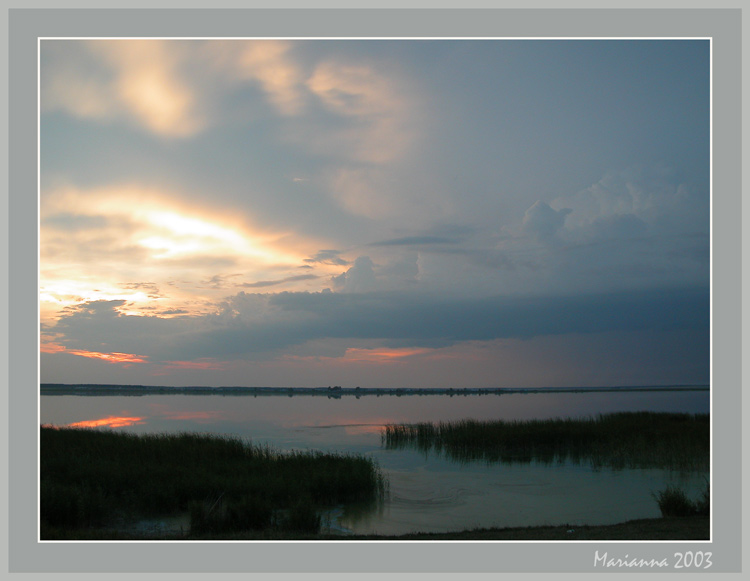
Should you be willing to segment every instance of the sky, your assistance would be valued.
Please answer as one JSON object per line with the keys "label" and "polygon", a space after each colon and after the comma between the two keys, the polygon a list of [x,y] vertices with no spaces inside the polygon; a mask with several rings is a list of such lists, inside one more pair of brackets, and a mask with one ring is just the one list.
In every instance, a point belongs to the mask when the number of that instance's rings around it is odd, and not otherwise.
{"label": "sky", "polygon": [[710,378],[710,46],[707,40],[582,40],[87,39],[40,40],[40,377],[42,382],[220,386],[515,387],[707,384]]}

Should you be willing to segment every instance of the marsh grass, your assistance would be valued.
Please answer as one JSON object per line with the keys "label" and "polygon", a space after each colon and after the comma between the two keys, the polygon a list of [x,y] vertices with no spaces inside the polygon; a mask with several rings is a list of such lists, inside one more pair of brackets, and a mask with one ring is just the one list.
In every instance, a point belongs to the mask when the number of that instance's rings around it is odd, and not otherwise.
{"label": "marsh grass", "polygon": [[691,471],[708,469],[710,452],[710,424],[708,415],[649,412],[623,412],[576,419],[560,419],[513,421],[479,421],[470,419],[452,422],[386,425],[381,435],[382,444],[388,449],[411,447],[425,452],[434,451],[460,462],[481,461],[487,462],[522,463],[537,461],[545,463],[590,462],[594,467],[627,468],[662,468]]}
{"label": "marsh grass", "polygon": [[214,533],[272,528],[311,530],[321,522],[314,518],[320,508],[351,502],[377,502],[387,490],[386,479],[375,462],[362,456],[312,452],[279,452],[266,447],[253,446],[235,437],[202,435],[189,433],[140,435],[101,430],[42,427],[40,435],[40,495],[42,531],[64,528],[81,529],[104,526],[118,519],[159,516],[190,512],[192,529]]}
{"label": "marsh grass", "polygon": [[663,490],[653,494],[663,517],[709,516],[710,512],[710,487],[707,480],[705,487],[699,498],[695,500],[691,500],[683,490],[677,487],[671,485]]}

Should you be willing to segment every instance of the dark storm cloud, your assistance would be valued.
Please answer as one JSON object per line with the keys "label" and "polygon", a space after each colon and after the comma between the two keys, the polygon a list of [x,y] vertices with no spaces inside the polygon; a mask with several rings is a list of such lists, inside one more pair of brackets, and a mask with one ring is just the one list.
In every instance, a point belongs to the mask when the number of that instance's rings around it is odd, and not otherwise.
{"label": "dark storm cloud", "polygon": [[150,356],[152,360],[184,360],[200,357],[235,359],[302,344],[314,339],[380,339],[397,346],[445,346],[464,341],[484,341],[503,338],[528,339],[541,336],[611,332],[638,332],[648,334],[668,331],[709,329],[709,292],[701,288],[676,289],[563,297],[494,297],[481,300],[429,299],[403,293],[367,293],[363,294],[287,292],[275,294],[239,294],[227,301],[222,311],[214,315],[166,319],[150,316],[124,316],[116,311],[124,301],[101,301],[89,303],[69,312],[50,331],[65,334],[64,345],[71,348],[136,353]]}
{"label": "dark storm cloud", "polygon": [[[111,300],[109,301],[94,301],[73,307],[68,307],[55,325],[48,327],[45,331],[62,334],[58,341],[67,348],[101,352],[117,352],[150,355],[147,351],[158,351],[173,336],[187,330],[183,318],[178,317],[166,319],[155,316],[126,316],[117,310],[126,304],[126,300]],[[188,317],[191,321],[196,319]]]}
{"label": "dark storm cloud", "polygon": [[301,312],[316,316],[315,329],[323,336],[335,337],[412,339],[416,342],[425,339],[440,339],[449,342],[506,338],[528,338],[541,335],[611,331],[709,327],[708,292],[696,289],[665,290],[551,298],[495,297],[479,300],[427,300],[402,294],[375,293],[362,295],[331,293],[281,293],[270,298],[270,304],[288,312]]}

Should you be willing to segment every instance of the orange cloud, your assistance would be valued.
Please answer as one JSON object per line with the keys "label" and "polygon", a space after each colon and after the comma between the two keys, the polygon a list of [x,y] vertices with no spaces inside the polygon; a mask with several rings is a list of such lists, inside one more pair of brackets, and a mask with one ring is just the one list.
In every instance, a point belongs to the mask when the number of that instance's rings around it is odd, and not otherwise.
{"label": "orange cloud", "polygon": [[380,434],[385,426],[384,425],[389,422],[386,422],[382,424],[352,424],[344,425],[344,430],[347,435],[376,434]]}
{"label": "orange cloud", "polygon": [[418,348],[410,348],[390,349],[386,348],[374,349],[369,349],[347,348],[344,358],[351,361],[364,361],[383,362],[396,361],[404,358],[434,353],[434,349]]}
{"label": "orange cloud", "polygon": [[54,343],[44,343],[40,345],[40,352],[45,353],[59,353],[67,351],[65,347]]}
{"label": "orange cloud", "polygon": [[427,356],[433,358],[442,358],[442,355],[437,353],[435,349],[421,348],[401,348],[397,349],[385,348],[370,349],[348,348],[342,357],[308,356],[301,356],[287,355],[282,358],[287,361],[316,362],[365,363],[385,364],[398,362],[407,358],[419,356]]}
{"label": "orange cloud", "polygon": [[117,352],[106,353],[77,349],[68,349],[62,346],[52,343],[47,343],[40,346],[40,351],[44,353],[65,353],[90,358],[99,359],[108,363],[146,363],[148,358],[147,356]]}
{"label": "orange cloud", "polygon": [[116,352],[108,353],[104,353],[80,350],[69,350],[68,352],[76,355],[104,360],[105,362],[112,363],[143,363],[147,362],[147,356]]}

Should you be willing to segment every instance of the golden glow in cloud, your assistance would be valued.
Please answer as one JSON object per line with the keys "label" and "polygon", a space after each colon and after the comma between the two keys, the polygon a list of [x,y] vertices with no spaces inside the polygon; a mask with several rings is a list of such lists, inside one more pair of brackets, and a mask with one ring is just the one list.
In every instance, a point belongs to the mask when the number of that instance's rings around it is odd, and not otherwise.
{"label": "golden glow in cloud", "polygon": [[[43,80],[42,111],[62,110],[79,117],[106,120],[129,116],[154,133],[166,137],[187,137],[205,128],[206,121],[199,112],[197,94],[180,76],[179,68],[189,56],[186,43],[164,40],[89,40],[82,43],[75,41],[44,41],[43,47],[54,61],[56,51],[63,55]],[[98,66],[87,67],[68,57],[74,54],[81,60],[83,55],[74,51],[80,49]],[[100,74],[104,68],[109,74]]]}
{"label": "golden glow in cloud", "polygon": [[140,240],[141,245],[160,252],[152,258],[162,258],[185,254],[238,253],[271,262],[277,261],[280,257],[269,249],[262,248],[260,244],[230,227],[226,227],[203,219],[168,211],[153,211],[146,214],[146,219],[166,234],[146,237]]}
{"label": "golden glow in cloud", "polygon": [[86,191],[73,188],[62,188],[45,194],[41,208],[41,237],[40,304],[43,321],[49,323],[61,308],[96,300],[127,300],[120,310],[123,314],[155,314],[177,310],[184,314],[213,312],[215,301],[228,295],[228,288],[242,288],[262,280],[289,280],[287,287],[303,283],[298,269],[317,247],[317,242],[295,239],[286,233],[263,231],[249,225],[247,215],[182,203],[175,194],[136,186],[120,186]]}
{"label": "golden glow in cloud", "polygon": [[307,87],[331,112],[348,119],[357,120],[356,124],[348,126],[339,131],[325,132],[332,137],[319,141],[323,145],[335,149],[337,153],[350,157],[357,161],[381,165],[400,159],[409,148],[414,138],[413,125],[416,112],[405,96],[400,93],[394,80],[381,75],[370,66],[354,66],[328,61],[319,65],[307,83]]}
{"label": "golden glow in cloud", "polygon": [[364,362],[375,362],[379,363],[390,362],[394,362],[406,358],[423,355],[430,355],[435,353],[435,349],[419,348],[408,348],[390,349],[384,348],[370,349],[347,348],[344,359],[351,361]]}
{"label": "golden glow in cloud", "polygon": [[261,84],[269,99],[283,115],[293,115],[299,113],[303,104],[300,86],[303,79],[301,69],[287,56],[292,46],[288,41],[265,40],[261,41],[251,41],[242,43],[237,58],[237,72],[241,78],[255,79]]}
{"label": "golden glow in cloud", "polygon": [[340,357],[314,356],[305,356],[285,355],[283,359],[289,361],[294,361],[315,363],[316,362],[339,363],[346,364],[351,363],[355,364],[362,363],[384,364],[395,363],[411,358],[421,356],[426,356],[432,358],[442,358],[443,356],[439,350],[426,348],[375,348],[371,349],[357,348],[347,348],[344,355]]}
{"label": "golden glow in cloud", "polygon": [[194,99],[190,89],[180,82],[175,72],[178,61],[174,55],[175,46],[166,47],[163,41],[123,41],[110,44],[107,53],[112,62],[116,65],[120,73],[116,83],[117,92],[120,98],[128,107],[149,129],[160,135],[182,137],[192,135],[203,128],[203,123],[194,110]]}
{"label": "golden glow in cloud", "polygon": [[[52,219],[60,215],[99,219],[102,225],[95,230],[118,233],[120,247],[139,246],[156,250],[148,257],[157,259],[179,254],[191,256],[204,254],[215,258],[228,257],[260,259],[268,263],[298,263],[305,255],[283,250],[278,243],[286,234],[282,233],[254,232],[234,214],[178,202],[178,195],[137,186],[103,188],[93,191],[64,188],[45,195],[42,207],[42,235],[56,231]],[[94,238],[88,229],[79,228],[72,233],[76,236]],[[50,245],[43,245],[43,250],[49,251]],[[65,231],[68,241],[71,232]],[[111,247],[105,251],[111,255]]]}

